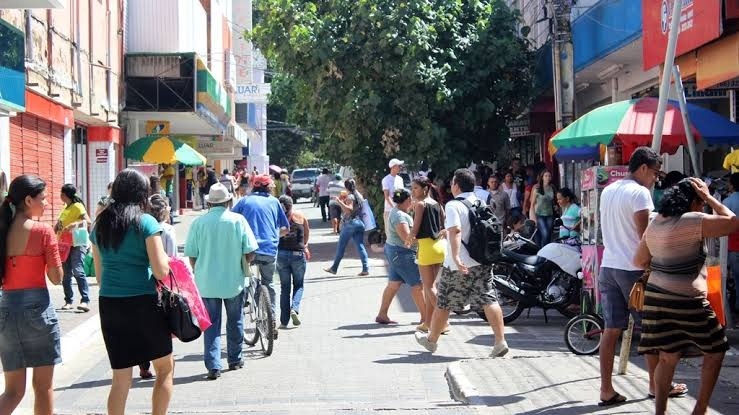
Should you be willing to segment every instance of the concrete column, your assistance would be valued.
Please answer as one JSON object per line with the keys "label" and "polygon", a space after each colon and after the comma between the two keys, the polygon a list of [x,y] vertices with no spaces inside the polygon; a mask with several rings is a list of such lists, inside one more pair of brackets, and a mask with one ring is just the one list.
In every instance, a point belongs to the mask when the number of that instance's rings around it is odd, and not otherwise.
{"label": "concrete column", "polygon": [[618,78],[614,77],[615,78],[611,78],[611,97],[612,103],[618,102],[619,100],[619,87]]}
{"label": "concrete column", "polygon": [[72,133],[72,129],[66,128],[64,130],[64,149],[63,147],[64,155],[64,183],[75,183],[75,177],[76,173],[73,167],[73,146],[74,146]]}

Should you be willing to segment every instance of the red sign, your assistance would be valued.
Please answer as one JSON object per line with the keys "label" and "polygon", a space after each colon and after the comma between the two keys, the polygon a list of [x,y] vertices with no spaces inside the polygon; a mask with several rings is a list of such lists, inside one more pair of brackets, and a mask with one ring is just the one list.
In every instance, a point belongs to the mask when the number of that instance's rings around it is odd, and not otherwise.
{"label": "red sign", "polygon": [[[721,18],[721,2],[716,0],[682,0],[682,7],[680,19],[680,31],[677,45],[676,56],[689,52],[719,37],[722,31]],[[672,16],[672,11],[675,0],[642,0],[643,26],[643,68],[647,70],[664,62]]]}
{"label": "red sign", "polygon": [[104,149],[95,149],[95,151],[96,163],[103,164],[108,162],[108,149],[102,148]]}
{"label": "red sign", "polygon": [[725,0],[726,16],[727,19],[738,19],[739,17],[739,0]]}

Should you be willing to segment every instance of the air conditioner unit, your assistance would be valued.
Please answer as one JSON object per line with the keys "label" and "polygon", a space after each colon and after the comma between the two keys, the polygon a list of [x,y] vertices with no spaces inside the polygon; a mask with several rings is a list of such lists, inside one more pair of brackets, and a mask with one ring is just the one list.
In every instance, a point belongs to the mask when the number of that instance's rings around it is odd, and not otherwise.
{"label": "air conditioner unit", "polygon": [[614,77],[615,75],[623,69],[623,65],[619,64],[614,64],[600,72],[597,77],[602,81],[604,81]]}

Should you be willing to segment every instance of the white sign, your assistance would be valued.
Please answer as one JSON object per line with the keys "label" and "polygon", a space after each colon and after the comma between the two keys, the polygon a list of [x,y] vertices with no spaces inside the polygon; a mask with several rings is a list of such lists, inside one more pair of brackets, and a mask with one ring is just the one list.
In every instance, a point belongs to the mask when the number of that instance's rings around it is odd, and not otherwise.
{"label": "white sign", "polygon": [[233,142],[232,140],[222,140],[214,139],[206,137],[198,137],[197,147],[197,151],[204,155],[217,154],[233,154],[234,151]]}
{"label": "white sign", "polygon": [[267,83],[268,84],[247,84],[237,85],[235,95],[235,103],[239,104],[246,103],[266,103],[269,95],[271,92],[271,85]]}

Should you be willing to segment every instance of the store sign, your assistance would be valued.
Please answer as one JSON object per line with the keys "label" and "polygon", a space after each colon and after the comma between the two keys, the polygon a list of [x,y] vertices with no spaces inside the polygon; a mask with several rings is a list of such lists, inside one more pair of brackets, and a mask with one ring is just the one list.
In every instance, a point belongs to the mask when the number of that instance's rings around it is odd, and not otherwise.
{"label": "store sign", "polygon": [[[677,44],[676,57],[689,52],[719,37],[722,31],[721,2],[714,0],[682,0],[682,8],[680,18],[680,31]],[[672,16],[673,2],[678,0],[642,0],[643,26],[643,69],[648,70],[664,62]]]}
{"label": "store sign", "polygon": [[101,149],[95,149],[95,159],[97,164],[105,164],[108,162],[109,156],[108,149],[103,148]]}
{"label": "store sign", "polygon": [[722,98],[728,98],[729,94],[729,90],[734,88],[711,88],[702,90],[698,90],[696,83],[693,81],[688,81],[683,84],[686,99],[691,100],[709,99]]}
{"label": "store sign", "polygon": [[511,139],[512,138],[521,137],[531,135],[530,128],[530,120],[528,116],[524,117],[510,121],[507,125],[509,129]]}
{"label": "store sign", "polygon": [[145,131],[147,135],[154,134],[160,134],[165,135],[170,134],[170,125],[169,121],[157,121],[151,120],[146,122],[145,127]]}
{"label": "store sign", "polygon": [[233,140],[225,140],[216,138],[206,137],[198,137],[197,142],[197,146],[196,150],[200,153],[204,155],[219,154],[230,155],[234,153]]}
{"label": "store sign", "polygon": [[247,103],[267,103],[268,97],[271,92],[271,84],[267,83],[265,84],[247,84],[237,85],[235,95],[235,102],[240,104]]}

